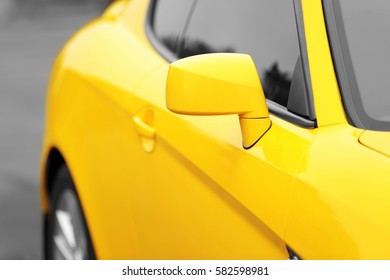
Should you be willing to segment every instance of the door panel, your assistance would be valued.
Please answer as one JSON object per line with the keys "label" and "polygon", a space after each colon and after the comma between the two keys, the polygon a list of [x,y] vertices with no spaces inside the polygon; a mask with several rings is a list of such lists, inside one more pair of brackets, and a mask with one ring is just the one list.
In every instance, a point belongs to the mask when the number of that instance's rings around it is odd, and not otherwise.
{"label": "door panel", "polygon": [[237,116],[200,117],[175,115],[165,108],[165,82],[168,65],[164,65],[143,81],[136,91],[138,96],[143,96],[149,103],[148,108],[155,113],[154,125],[156,136],[155,148],[152,153],[144,152],[145,164],[148,175],[136,193],[129,190],[129,196],[133,197],[134,223],[141,258],[178,258],[197,259],[201,258],[220,259],[254,259],[265,258],[270,259],[289,258],[283,240],[291,193],[295,175],[300,162],[316,132],[303,129],[273,117],[273,124],[270,130],[256,146],[249,150],[244,150],[241,145],[241,135]]}

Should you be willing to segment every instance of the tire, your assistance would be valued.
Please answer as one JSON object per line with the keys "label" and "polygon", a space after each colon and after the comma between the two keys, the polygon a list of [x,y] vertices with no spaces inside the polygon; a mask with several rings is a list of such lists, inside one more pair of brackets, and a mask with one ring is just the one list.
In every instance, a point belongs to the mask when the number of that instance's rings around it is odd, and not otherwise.
{"label": "tire", "polygon": [[49,259],[95,259],[92,243],[80,202],[73,182],[69,170],[64,164],[59,169],[54,179],[50,199],[51,209],[48,217],[47,232],[45,239],[46,249],[46,257]]}

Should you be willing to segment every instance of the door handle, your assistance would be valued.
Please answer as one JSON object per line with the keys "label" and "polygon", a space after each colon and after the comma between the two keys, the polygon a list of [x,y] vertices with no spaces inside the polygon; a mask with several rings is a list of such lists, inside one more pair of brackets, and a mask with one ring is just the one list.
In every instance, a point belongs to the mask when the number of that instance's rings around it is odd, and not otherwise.
{"label": "door handle", "polygon": [[155,112],[151,108],[147,108],[142,110],[135,115],[134,115],[132,119],[135,127],[136,132],[140,135],[141,144],[144,150],[149,153],[153,152],[155,147],[156,137],[156,130],[154,127]]}
{"label": "door handle", "polygon": [[133,121],[135,125],[136,131],[142,136],[149,138],[154,138],[156,133],[155,129],[150,125],[145,122],[142,118],[138,116],[134,116],[133,119]]}

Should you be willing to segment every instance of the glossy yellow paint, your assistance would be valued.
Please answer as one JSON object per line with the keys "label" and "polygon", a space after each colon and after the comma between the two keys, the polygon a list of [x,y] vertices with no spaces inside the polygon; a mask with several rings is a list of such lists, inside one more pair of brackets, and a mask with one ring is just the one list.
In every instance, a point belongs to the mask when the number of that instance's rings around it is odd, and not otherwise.
{"label": "glossy yellow paint", "polygon": [[[301,257],[309,259],[389,259],[389,242],[390,224],[387,217],[390,194],[389,190],[390,178],[387,174],[390,167],[389,159],[381,154],[368,149],[359,142],[359,137],[363,131],[347,124],[343,110],[327,41],[321,1],[310,1],[302,0],[303,5],[306,35],[315,106],[318,124],[318,133],[303,161],[294,186],[293,207],[286,233],[286,242],[301,253]],[[376,147],[383,152],[384,142]],[[369,143],[379,142],[379,138]]]}
{"label": "glossy yellow paint", "polygon": [[294,248],[304,249],[305,253],[304,258],[317,259],[389,259],[388,249],[390,245],[388,238],[390,230],[387,214],[388,212],[390,191],[388,187],[390,181],[388,176],[389,164],[389,158],[379,153],[373,151],[360,144],[358,140],[361,131],[347,125],[330,126],[319,130],[317,136],[303,162],[302,172],[298,174],[293,196],[294,205],[287,231],[286,240]]}
{"label": "glossy yellow paint", "polygon": [[264,118],[268,117],[268,109],[266,104],[264,95],[256,68],[253,61],[249,55],[228,54],[208,54],[190,57],[176,61],[170,65],[167,77],[166,88],[166,100],[168,109],[176,113],[191,115],[218,115],[237,114],[244,118]]}
{"label": "glossy yellow paint", "polygon": [[317,119],[317,124],[319,128],[329,125],[342,124],[347,124],[342,104],[341,98],[335,73],[332,58],[328,41],[327,34],[322,7],[322,1],[314,0],[302,0],[302,5],[308,56],[309,58],[310,73],[315,107],[315,111]]}
{"label": "glossy yellow paint", "polygon": [[242,148],[242,134],[250,133],[254,135],[262,128],[245,127],[242,133],[238,116],[191,116],[172,113],[166,107],[165,88],[170,65],[151,46],[145,34],[145,18],[149,0],[121,1],[122,7],[113,9],[78,32],[61,51],[55,63],[48,93],[46,126],[42,159],[42,203],[44,213],[50,211],[46,178],[48,157],[53,148],[60,152],[69,168],[77,189],[98,258],[105,259],[287,259],[287,244],[302,257],[308,259],[390,259],[390,221],[388,217],[390,201],[389,175],[390,161],[381,142],[389,136],[379,136],[354,128],[346,122],[328,45],[321,1],[302,0],[310,69],[318,127],[314,129],[300,127],[270,114],[271,127],[253,147],[247,150]]}
{"label": "glossy yellow paint", "polygon": [[170,65],[167,77],[166,86],[166,100],[167,108],[173,112],[180,114],[206,116],[235,114],[239,116],[243,140],[243,147],[248,148],[255,144],[264,134],[270,127],[271,124],[264,94],[255,65],[252,59],[249,55],[239,54],[224,53],[220,54],[208,54],[195,56],[179,60]]}
{"label": "glossy yellow paint", "polygon": [[359,140],[362,144],[370,148],[387,156],[390,156],[390,148],[388,144],[389,142],[390,144],[390,134],[386,132],[380,131],[366,131],[360,136]]}

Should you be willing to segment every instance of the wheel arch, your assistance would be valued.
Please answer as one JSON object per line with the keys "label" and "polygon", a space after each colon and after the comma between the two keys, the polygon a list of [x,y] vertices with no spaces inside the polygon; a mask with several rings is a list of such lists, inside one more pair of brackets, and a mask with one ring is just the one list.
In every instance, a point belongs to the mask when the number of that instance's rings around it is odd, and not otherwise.
{"label": "wheel arch", "polygon": [[47,244],[48,226],[48,220],[50,205],[50,196],[54,179],[56,174],[61,166],[65,164],[66,166],[65,160],[61,152],[56,147],[52,147],[49,151],[47,156],[44,159],[41,190],[41,195],[43,210],[42,225],[43,251],[43,255],[44,259],[48,259],[48,248]]}
{"label": "wheel arch", "polygon": [[44,181],[45,189],[46,193],[48,197],[50,196],[52,187],[53,181],[58,170],[62,165],[66,165],[65,159],[64,158],[60,151],[56,148],[52,148],[49,153],[46,163],[46,169]]}
{"label": "wheel arch", "polygon": [[[50,198],[53,193],[55,179],[62,166],[65,166],[69,170],[72,181],[75,181],[70,171],[70,166],[67,162],[63,153],[56,147],[51,147],[48,152],[44,160],[42,179],[41,192],[43,204],[43,233],[43,253],[44,259],[48,259],[49,253],[48,254],[47,238],[49,231],[49,214],[51,206],[50,203]],[[93,259],[96,259],[96,253],[94,247],[94,243],[91,238],[91,232],[87,222],[88,221],[84,220],[87,232],[91,243],[92,249]],[[79,193],[77,189],[77,184],[74,183],[73,187],[77,197],[79,198]],[[84,208],[80,200],[81,211],[85,220],[85,214]]]}

